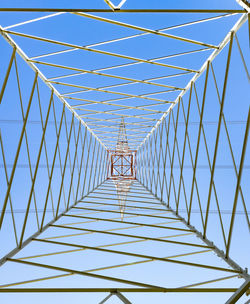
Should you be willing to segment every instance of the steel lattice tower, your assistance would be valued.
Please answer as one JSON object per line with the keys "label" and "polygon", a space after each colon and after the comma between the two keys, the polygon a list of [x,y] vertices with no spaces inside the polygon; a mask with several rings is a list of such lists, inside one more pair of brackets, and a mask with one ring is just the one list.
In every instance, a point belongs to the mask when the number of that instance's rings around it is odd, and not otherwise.
{"label": "steel lattice tower", "polygon": [[169,8],[165,2],[138,1],[139,8],[129,1],[95,0],[84,7],[50,8],[0,8],[0,199],[0,303],[41,303],[48,302],[67,303],[182,303],[247,303],[250,292],[249,259],[250,146],[248,142],[250,121],[250,3],[246,0],[232,0],[232,8]]}

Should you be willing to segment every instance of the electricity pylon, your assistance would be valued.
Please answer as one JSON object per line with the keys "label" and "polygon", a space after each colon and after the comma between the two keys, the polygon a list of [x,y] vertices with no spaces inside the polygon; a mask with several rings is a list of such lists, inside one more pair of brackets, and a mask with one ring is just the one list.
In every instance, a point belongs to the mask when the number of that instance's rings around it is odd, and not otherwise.
{"label": "electricity pylon", "polygon": [[240,6],[227,9],[174,9],[154,7],[134,9],[128,1],[122,1],[117,5],[112,1],[101,2],[98,8],[0,8],[0,53],[0,178],[1,184],[0,247],[0,298],[2,302],[34,303],[33,294],[39,293],[38,301],[47,301],[46,294],[55,293],[57,302],[68,303],[70,294],[75,302],[106,303],[115,299],[125,303],[183,303],[234,303],[248,299],[250,280],[247,268],[249,260],[249,164],[250,146],[248,142],[250,121],[249,92],[249,38],[250,2],[238,0]]}
{"label": "electricity pylon", "polygon": [[125,126],[124,119],[122,119],[120,126],[116,147],[114,152],[111,151],[110,160],[110,177],[113,181],[115,185],[117,192],[117,196],[119,204],[121,215],[121,219],[123,220],[125,210],[126,206],[127,195],[133,182],[136,178],[135,171],[136,173],[135,165],[136,161],[134,152],[129,149]]}

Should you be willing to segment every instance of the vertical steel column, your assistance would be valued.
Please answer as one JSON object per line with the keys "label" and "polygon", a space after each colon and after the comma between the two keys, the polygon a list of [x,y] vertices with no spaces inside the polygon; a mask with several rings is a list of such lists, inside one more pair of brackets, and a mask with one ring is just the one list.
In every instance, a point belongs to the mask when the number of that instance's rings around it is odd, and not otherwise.
{"label": "vertical steel column", "polygon": [[228,257],[230,248],[232,235],[235,217],[235,215],[238,199],[239,192],[240,188],[241,180],[244,164],[245,156],[247,145],[249,132],[250,120],[250,106],[249,108],[248,116],[247,120],[245,133],[242,150],[240,164],[237,182],[234,199],[233,208],[231,216],[230,226],[229,231],[227,244],[226,251],[226,257]]}
{"label": "vertical steel column", "polygon": [[109,172],[111,169],[109,165],[109,161],[110,163],[111,165],[111,161],[108,160],[110,160],[111,156],[109,155],[110,153],[108,149],[107,154],[107,171],[106,178],[110,177],[109,176]]}
{"label": "vertical steel column", "polygon": [[188,214],[188,221],[187,219],[188,224],[190,224],[190,220],[192,205],[193,194],[195,181],[196,175],[196,171],[198,159],[199,149],[201,133],[202,126],[203,122],[204,106],[205,106],[206,94],[208,78],[209,73],[210,61],[208,61],[206,69],[206,73],[204,86],[203,93],[203,99],[202,103],[200,120],[198,133],[196,149],[194,166],[193,171],[193,176],[191,188],[190,200]]}
{"label": "vertical steel column", "polygon": [[90,186],[92,178],[93,167],[95,155],[95,151],[96,143],[97,142],[95,138],[94,139],[94,146],[92,152],[92,157],[91,164],[90,173],[88,187],[87,193],[91,192],[90,191]]}
{"label": "vertical steel column", "polygon": [[[187,117],[183,119],[185,119],[185,130],[184,141],[183,146],[181,163],[180,172],[179,184],[177,200],[176,212],[178,215],[179,205],[180,196],[181,188],[181,180],[183,176],[183,169],[185,156],[186,148],[186,144],[188,125],[189,121],[190,109],[192,97],[193,82],[192,81],[190,88],[188,106],[187,113]],[[180,101],[182,103],[183,115],[184,116],[185,116],[183,102],[182,98]]]}
{"label": "vertical steel column", "polygon": [[[156,174],[154,169],[154,172],[153,177],[154,175],[155,191],[156,189],[155,193],[157,193],[157,181],[159,170],[160,161],[160,157],[161,149],[159,149],[159,153],[157,153],[158,149],[157,150],[155,146],[155,160],[154,164],[156,161],[157,168],[157,172]],[[157,128],[157,137],[159,138],[158,136],[160,133],[160,137],[161,137],[160,125]],[[156,137],[156,144],[158,143],[158,139]],[[155,163],[154,166],[155,168]],[[160,138],[160,140],[162,139]]]}
{"label": "vertical steel column", "polygon": [[87,174],[88,170],[89,156],[90,148],[92,141],[92,137],[90,134],[90,138],[87,152],[87,159],[85,164],[86,168],[84,177],[84,181],[83,186],[81,198],[82,196],[83,198],[84,192],[86,181]]}
{"label": "vertical steel column", "polygon": [[[62,178],[63,170],[62,165],[62,161],[60,147],[60,141],[59,139],[58,150],[58,155],[60,170],[61,176]],[[53,108],[54,124],[55,128],[56,136],[58,135],[57,122],[56,115],[56,111],[54,101],[53,103]],[[66,205],[66,203],[65,190],[63,185],[63,196],[65,207]],[[62,116],[63,114],[62,119],[66,118],[65,117],[65,111],[63,111]],[[66,105],[64,104],[65,109],[66,109]],[[66,124],[65,127],[67,126]],[[66,134],[67,136],[67,131]],[[63,123],[63,120],[62,121]]]}
{"label": "vertical steel column", "polygon": [[[150,146],[149,152],[150,150],[149,159],[149,170],[150,168],[149,175],[149,181],[150,183],[149,190],[150,188],[152,192],[153,176],[153,159],[152,155],[153,153],[152,149],[153,151],[152,145],[153,147],[153,138],[155,141],[155,129],[152,135],[149,140]],[[152,166],[152,170],[151,168]]]}
{"label": "vertical steel column", "polygon": [[[102,171],[103,169],[102,176],[102,182],[106,179],[105,176],[107,176],[107,171],[105,173],[105,167],[106,169],[107,170],[108,170],[107,168],[108,164],[108,156],[109,152],[106,150],[105,149],[104,158],[105,160],[103,164],[103,168]],[[105,155],[106,153],[106,157]]]}
{"label": "vertical steel column", "polygon": [[[74,172],[76,160],[78,148],[78,145],[81,129],[82,124],[79,120],[79,125],[77,137],[75,145],[75,151],[73,163],[73,168],[72,168],[70,184],[69,189],[68,195],[67,206],[66,210],[68,210],[69,206],[70,199],[72,186],[74,174]],[[76,197],[75,200],[76,202]]]}
{"label": "vertical steel column", "polygon": [[223,109],[224,109],[225,98],[226,92],[228,75],[231,57],[231,56],[233,41],[234,32],[231,32],[229,47],[228,54],[226,69],[225,74],[223,89],[222,97],[221,102],[219,118],[216,138],[214,152],[212,168],[210,180],[209,191],[207,202],[207,206],[206,213],[205,222],[204,232],[203,234],[205,238],[206,234],[208,219],[210,204],[211,199],[212,187],[214,175],[215,168],[217,155],[219,141],[221,125]]}
{"label": "vertical steel column", "polygon": [[84,135],[84,139],[82,145],[82,151],[80,163],[80,168],[79,172],[77,185],[76,196],[76,200],[78,200],[78,195],[80,184],[81,176],[82,166],[84,162],[84,158],[85,144],[86,136],[87,132],[87,128],[85,126],[84,131],[85,129]]}
{"label": "vertical steel column", "polygon": [[65,158],[63,170],[62,178],[60,187],[58,200],[56,212],[56,219],[58,216],[59,209],[61,197],[63,185],[64,183],[64,179],[66,168],[67,162],[69,151],[70,144],[72,131],[74,122],[74,115],[72,112],[72,117],[70,129],[67,145],[67,148]]}
{"label": "vertical steel column", "polygon": [[47,113],[44,125],[43,132],[42,136],[38,153],[38,155],[35,168],[33,177],[32,184],[30,191],[28,202],[25,215],[24,221],[22,229],[21,236],[19,242],[19,247],[23,246],[22,245],[24,235],[25,231],[31,203],[33,193],[36,179],[37,174],[39,166],[42,150],[44,143],[45,136],[48,123],[49,116],[53,98],[53,92],[52,90]]}
{"label": "vertical steel column", "polygon": [[97,180],[97,185],[101,184],[100,183],[100,179],[103,166],[103,162],[104,150],[102,146],[101,149],[101,156],[100,160],[98,173]]}
{"label": "vertical steel column", "polygon": [[97,169],[99,171],[100,168],[98,163],[99,157],[100,144],[98,141],[97,157],[96,155],[95,166],[94,178],[93,183],[93,190],[95,187],[97,173]]}
{"label": "vertical steel column", "polygon": [[106,155],[106,148],[105,150],[102,146],[102,156],[100,164],[101,167],[98,178],[98,185],[100,185],[103,181],[104,178],[106,174],[105,175],[105,171],[104,169],[106,165],[106,158],[105,153]]}
{"label": "vertical steel column", "polygon": [[170,123],[170,116],[169,114],[168,123],[168,127],[166,127],[166,117],[164,120],[164,128],[166,132],[166,142],[164,158],[163,165],[163,179],[161,191],[161,200],[163,200],[163,195],[164,185],[164,181],[166,184],[166,188],[165,188],[167,192],[167,197],[169,197],[168,188],[168,186],[166,176],[166,165],[168,149],[167,150],[169,137]]}
{"label": "vertical steel column", "polygon": [[106,180],[106,174],[107,172],[105,171],[107,159],[107,153],[108,153],[106,149],[107,148],[102,147],[102,151],[103,155],[101,165],[101,170],[100,175],[98,180],[98,184],[99,186],[102,182],[103,183],[104,180]]}
{"label": "vertical steel column", "polygon": [[[163,138],[163,122],[161,122],[160,140],[159,154],[158,163],[158,169],[156,183],[155,189],[155,193],[157,196],[158,188],[158,181],[159,183],[159,187],[161,188],[160,182],[161,182],[160,176],[160,172],[161,158],[162,156],[162,162],[163,160],[162,146]],[[163,183],[163,179],[162,177],[162,181]]]}
{"label": "vertical steel column", "polygon": [[[181,166],[181,160],[179,148],[177,137],[177,135],[175,138],[177,154],[178,158],[179,165],[179,169]],[[183,177],[183,175],[180,180],[180,183],[182,183],[184,195],[184,197],[186,205],[187,207],[187,198],[186,194],[185,185]],[[175,197],[176,202],[176,206],[175,210],[177,209],[177,205],[179,205],[178,196],[176,194],[176,189],[174,179],[174,175],[173,177],[173,186]],[[177,134],[177,128],[178,124],[177,123],[175,127],[174,116],[172,115],[173,122],[176,134]],[[182,100],[181,98],[179,102],[183,104]]]}
{"label": "vertical steel column", "polygon": [[145,141],[143,145],[142,148],[143,146],[142,158],[143,174],[142,173],[143,179],[143,184],[144,186],[148,184],[147,183],[146,177],[147,179],[146,173],[147,167],[146,169],[147,164],[146,159],[146,147],[147,139],[146,142]]}
{"label": "vertical steel column", "polygon": [[[215,198],[216,203],[220,221],[223,237],[225,245],[226,247],[226,240],[224,228],[222,218],[220,209],[219,204],[217,193],[214,181],[213,181],[212,185],[213,187]],[[202,124],[202,132],[205,146],[207,158],[209,166],[210,173],[211,175],[212,168],[208,149],[207,142],[205,135],[204,127]],[[201,217],[202,219],[203,227],[204,229],[204,221],[201,204],[198,190],[197,181],[195,181],[196,185],[197,194]],[[195,85],[194,84],[194,89],[196,97],[196,100],[199,114],[200,116],[200,109],[199,105],[198,96]]]}
{"label": "vertical steel column", "polygon": [[[136,170],[141,170],[140,171],[139,179],[144,185],[144,181],[143,168],[144,170],[143,165],[143,149],[144,145],[139,148],[140,159],[140,163],[137,165]],[[139,171],[138,172],[139,175]]]}
{"label": "vertical steel column", "polygon": [[13,49],[10,61],[9,62],[8,68],[6,73],[5,78],[3,83],[2,88],[0,92],[0,104],[1,104],[5,90],[8,80],[10,73],[16,53],[16,47],[13,47]]}
{"label": "vertical steel column", "polygon": [[137,166],[133,169],[135,169],[136,178],[139,180],[141,180],[140,174],[139,170],[141,169],[140,162],[140,149],[141,148],[137,149]]}
{"label": "vertical steel column", "polygon": [[[230,298],[225,304],[234,304],[240,299],[242,295],[248,291],[250,287],[250,280],[248,280],[244,282],[240,287]],[[249,303],[249,302],[248,300],[245,304]]]}
{"label": "vertical steel column", "polygon": [[[42,127],[42,129],[44,128],[43,119],[41,103],[40,95],[39,91],[39,87],[37,83],[37,88],[38,100],[40,115]],[[47,149],[46,140],[44,140],[44,148],[46,160],[47,171],[48,175],[48,179],[49,179],[50,173],[49,166],[48,153]],[[53,197],[51,189],[50,190],[51,204],[52,204],[53,216],[54,214],[54,206]],[[36,206],[35,195],[35,190],[34,193],[34,202]],[[54,105],[54,98],[52,98],[52,105]]]}
{"label": "vertical steel column", "polygon": [[[71,161],[71,142],[69,145],[68,155],[68,159],[67,160],[70,173],[71,174],[73,170]],[[65,126],[65,130],[67,141],[68,143],[69,139],[69,135],[68,130],[67,124],[68,126],[66,114],[68,112],[65,112],[64,118]],[[64,186],[66,186],[64,180],[63,182],[63,186],[64,202],[65,210],[67,207],[67,205],[65,195]],[[71,137],[74,137],[74,140],[76,140],[75,131],[75,114],[74,116],[74,120],[72,130],[73,136]],[[67,172],[67,163],[66,164],[65,173],[67,177],[66,170]],[[72,143],[72,146],[74,144]],[[73,143],[73,139],[72,140]],[[72,186],[73,188],[73,185]]]}
{"label": "vertical steel column", "polygon": [[147,150],[147,158],[148,166],[147,181],[147,187],[150,188],[150,177],[151,173],[150,175],[151,169],[151,152],[152,146],[151,148],[152,140],[152,136],[153,138],[152,134],[148,139]]}
{"label": "vertical steel column", "polygon": [[36,72],[29,100],[26,112],[24,119],[22,130],[20,135],[17,150],[15,156],[14,162],[11,173],[8,186],[5,197],[1,214],[0,221],[0,229],[1,229],[4,217],[7,204],[14,176],[21,147],[23,138],[25,131],[27,122],[34,93],[36,85],[38,75]]}
{"label": "vertical steel column", "polygon": [[[174,161],[175,153],[176,139],[177,135],[177,131],[179,115],[180,104],[180,100],[179,98],[177,112],[176,122],[174,124],[174,119],[173,110],[168,114],[170,115],[172,114],[173,125],[174,131],[174,139],[173,146],[172,155],[170,163],[171,163],[170,175],[169,190],[168,205],[169,207],[170,202],[169,202],[171,190],[171,183],[173,179],[173,188],[175,193],[174,179],[173,172]],[[177,206],[177,202],[176,200],[176,204]],[[175,197],[176,199],[176,194]]]}
{"label": "vertical steel column", "polygon": [[[7,166],[5,158],[4,150],[3,145],[1,133],[1,129],[0,131],[0,145],[2,153],[2,156],[4,168],[6,180],[7,186],[9,185],[9,181],[8,174]],[[18,240],[16,227],[14,215],[13,205],[12,202],[11,193],[10,191],[9,198],[10,205],[11,211],[13,227],[15,236],[16,245],[18,246]]]}
{"label": "vertical steel column", "polygon": [[[40,227],[40,231],[42,231],[45,218],[47,207],[49,194],[51,186],[52,179],[54,170],[57,153],[58,146],[59,144],[59,140],[61,132],[62,125],[64,114],[65,109],[65,105],[64,104],[63,108],[60,121],[59,128],[57,134],[57,138],[54,153],[51,169],[48,186],[47,189],[46,197],[45,202],[42,219]],[[55,127],[56,129],[56,124]]]}
{"label": "vertical steel column", "polygon": [[[23,104],[21,89],[17,64],[16,57],[14,59],[16,75],[18,89],[20,104],[22,116],[23,122],[25,116]],[[25,143],[27,152],[27,156],[29,165],[29,170],[31,181],[32,183],[33,178],[32,167],[30,153],[28,143],[28,137],[26,128],[25,127],[24,135],[25,139]],[[37,224],[38,230],[39,228],[39,219],[38,215],[36,197],[35,192],[34,190],[33,195],[35,210],[36,214]],[[38,83],[36,82],[37,94],[38,92]],[[41,116],[42,127],[43,129],[43,120]],[[38,96],[38,102],[39,100],[39,94]]]}
{"label": "vertical steel column", "polygon": [[[152,170],[151,187],[151,192],[153,188],[153,183],[157,184],[156,183],[155,178],[155,164],[157,151],[156,144],[157,146],[157,141],[159,130],[158,126],[157,129],[156,128],[153,134],[154,140],[154,154],[152,158],[152,154],[151,152],[152,166]],[[152,150],[151,151],[152,153]]]}
{"label": "vertical steel column", "polygon": [[[187,121],[185,113],[184,105],[182,100],[181,98],[181,103],[182,107],[184,120],[186,128],[187,140],[189,151],[190,157],[192,168],[193,171],[194,169],[194,165],[192,153],[191,145],[189,137]],[[183,190],[185,201],[186,207],[186,211],[188,215],[188,208],[187,195],[185,190],[183,177],[182,175],[183,185]],[[194,180],[197,193],[197,195],[199,203],[200,204],[199,194],[198,189],[198,187],[197,182],[195,177],[195,180]],[[204,228],[204,221],[202,216],[202,220],[203,226]],[[183,165],[184,167],[184,162]]]}
{"label": "vertical steel column", "polygon": [[143,147],[141,145],[137,151],[137,155],[139,156],[135,156],[138,158],[137,163],[136,169],[138,173],[137,174],[137,179],[141,181],[142,184],[144,184],[143,177],[143,166],[142,155],[142,151]]}
{"label": "vertical steel column", "polygon": [[[230,150],[231,157],[233,162],[234,170],[236,177],[237,180],[238,178],[238,172],[235,159],[231,142],[227,125],[224,114],[223,115],[223,120],[224,126],[226,133],[227,138]],[[250,230],[250,223],[247,211],[247,209],[243,193],[241,186],[240,187],[240,193],[246,218],[249,228]],[[212,63],[211,65],[211,69],[213,76],[214,81],[216,88],[217,95],[219,104],[221,104],[219,91],[215,75]]]}

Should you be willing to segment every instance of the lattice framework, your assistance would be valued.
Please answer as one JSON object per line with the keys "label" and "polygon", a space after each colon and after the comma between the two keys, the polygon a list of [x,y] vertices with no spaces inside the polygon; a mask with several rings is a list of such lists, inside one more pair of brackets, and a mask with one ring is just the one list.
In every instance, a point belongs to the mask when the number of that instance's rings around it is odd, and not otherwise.
{"label": "lattice framework", "polygon": [[[249,288],[249,276],[246,270],[237,264],[230,255],[237,212],[239,205],[244,219],[242,223],[249,229],[248,197],[245,182],[250,175],[246,173],[244,161],[247,157],[250,119],[249,103],[241,108],[244,113],[244,125],[241,131],[239,152],[235,152],[234,144],[226,116],[228,96],[227,92],[234,49],[239,53],[238,62],[244,68],[241,77],[250,81],[248,55],[238,33],[249,24],[249,5],[240,1],[245,10],[147,10],[146,13],[209,13],[218,15],[158,29],[154,29],[101,16],[93,13],[110,13],[110,10],[24,9],[0,9],[0,11],[30,11],[51,12],[51,14],[0,28],[1,36],[11,45],[12,53],[4,71],[0,96],[0,101],[6,108],[6,99],[11,96],[10,85],[17,90],[16,98],[22,123],[17,135],[14,155],[9,154],[8,134],[1,128],[0,138],[4,192],[0,222],[4,239],[12,233],[13,243],[3,253],[0,265],[6,265],[10,262],[63,272],[63,274],[30,279],[1,285],[0,292],[110,292],[102,304],[115,294],[123,303],[130,303],[123,293],[169,292],[217,293],[232,292],[232,296],[227,303],[235,303]],[[17,27],[59,17],[66,14],[76,18],[90,20],[138,32],[125,36],[85,45],[12,30]],[[106,179],[108,164],[108,151],[116,146],[121,118],[126,120],[129,147],[137,151],[137,181],[126,196],[127,208],[122,211],[124,217],[122,222],[111,214],[119,214],[115,187]],[[98,272],[127,267],[157,261],[166,264],[174,264],[209,270],[215,278],[205,281],[206,273],[201,281],[171,288],[145,280],[130,279],[128,273],[122,278],[117,274],[102,275]],[[147,59],[97,47],[151,36],[200,47],[194,49],[184,48],[178,53]],[[170,34],[169,30],[212,22],[231,17],[237,14],[241,15],[219,44],[200,41],[182,36]],[[117,256],[134,257],[136,261],[80,270],[74,265],[66,267],[55,264],[52,256],[61,256],[88,251],[111,255],[111,260]],[[218,160],[221,154],[220,139],[225,137],[232,164],[231,180],[234,188],[229,220],[223,216],[227,189],[222,190],[217,178]],[[52,60],[60,55],[74,53],[79,51],[107,57],[119,60],[116,64],[94,69],[78,67],[62,64]],[[16,288],[16,286],[51,280],[75,275],[103,280],[107,287],[101,288],[44,287]],[[28,161],[27,170],[24,175],[27,180],[27,189],[23,197],[26,207],[21,220],[16,216],[18,186],[21,180],[19,170],[23,161]],[[200,69],[167,63],[168,59],[209,52]],[[43,43],[53,46],[53,51],[29,57],[19,45],[24,39],[38,43],[38,50]],[[210,117],[207,102],[214,90],[213,107],[216,116],[216,130],[212,141],[208,138],[205,117]],[[170,74],[144,78],[131,76],[130,68],[150,66],[150,71],[171,71]],[[161,244],[183,248],[204,248],[165,257],[158,256],[161,251]],[[51,250],[22,257],[23,250],[36,243],[51,245]],[[151,254],[140,253],[137,242],[153,242],[156,251]],[[102,245],[97,235],[122,238],[126,240]],[[25,84],[20,73],[23,68],[23,59],[33,71],[27,77],[29,85]],[[213,212],[217,213],[218,237],[212,244],[211,225],[214,221]],[[216,72],[217,57],[227,58],[222,77]],[[147,228],[154,230],[173,231],[179,234],[148,236]],[[95,233],[97,243],[85,242],[73,238]],[[37,132],[38,144],[31,144],[31,133],[35,122],[41,127]],[[212,252],[219,256],[219,261],[205,262],[201,256]],[[200,159],[205,160],[208,168],[208,175],[204,177],[199,171]],[[231,280],[234,287],[229,284],[222,287],[196,287]],[[188,76],[186,85],[173,84],[168,80]],[[126,234],[112,231],[139,228],[141,234]],[[94,81],[107,84],[99,86],[89,85],[85,76],[93,76]],[[198,117],[197,132],[190,131],[192,117]],[[111,14],[141,13],[146,10],[121,10]],[[109,247],[130,245],[128,251],[108,249]],[[98,223],[115,225],[102,229],[98,228]],[[78,232],[69,234],[56,234],[58,230]],[[187,235],[198,237],[196,241],[186,241]],[[97,223],[97,228],[86,228],[87,223]],[[189,258],[197,255],[202,262],[198,263]],[[52,259],[42,263],[35,261],[45,257]],[[150,222],[159,218],[168,220],[160,223]],[[241,277],[242,286],[236,283],[235,277]],[[41,161],[45,162],[45,175],[41,168]],[[60,242],[61,238],[72,238],[69,242]],[[126,220],[134,216],[140,221]],[[107,281],[117,283],[111,288]],[[153,90],[145,93],[144,86]],[[45,190],[39,187],[42,180]],[[8,226],[13,228],[13,232],[7,231]],[[218,277],[217,272],[222,272],[224,276]],[[188,165],[192,172],[187,174]],[[198,220],[194,215],[195,211],[199,216]],[[51,60],[43,62],[43,57]],[[201,186],[201,176],[205,185]],[[181,125],[185,129],[179,132]],[[79,76],[79,81],[73,81]]]}

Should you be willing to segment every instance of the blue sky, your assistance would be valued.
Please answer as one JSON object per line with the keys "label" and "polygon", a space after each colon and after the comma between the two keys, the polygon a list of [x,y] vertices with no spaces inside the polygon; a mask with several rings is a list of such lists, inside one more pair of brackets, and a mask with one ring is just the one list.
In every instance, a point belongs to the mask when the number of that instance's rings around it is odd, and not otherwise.
{"label": "blue sky", "polygon": [[[62,14],[55,17],[14,28],[10,30],[80,45],[86,45],[117,38],[137,34],[137,30],[112,25],[70,14]],[[249,82],[235,40],[234,42],[225,107],[224,111],[238,167],[249,105]],[[19,100],[15,71],[12,69],[1,106],[0,117],[0,125],[9,176],[12,167],[21,130],[22,115]],[[170,55],[179,52],[197,50],[198,46],[162,37],[148,36],[95,47],[99,50],[127,55],[145,59]],[[215,181],[222,210],[231,210],[236,183],[231,157],[224,128],[221,137],[217,161],[218,168],[215,174]],[[157,261],[151,266],[145,267],[137,266],[131,271],[116,270],[115,275],[131,278],[141,278],[150,281],[150,275],[154,277],[155,282],[175,283],[179,286],[189,278],[191,282],[202,280],[202,274],[198,271],[189,272],[180,267],[170,265],[161,271],[161,266]],[[239,18],[240,14],[188,27],[169,30],[168,33],[212,44],[218,45]],[[152,15],[142,14],[117,14],[107,13],[105,17],[147,28],[158,29],[217,15],[215,14],[156,14]],[[41,58],[41,61],[89,70],[93,70],[109,66],[129,63],[130,60],[88,52],[76,51],[58,55]],[[48,303],[56,302],[99,303],[106,295],[64,294],[41,294],[0,294],[1,303],[27,302]],[[123,8],[196,8],[239,9],[239,5],[234,1],[187,1],[171,1],[127,0]],[[239,198],[231,254],[240,265],[248,267],[249,261],[249,232],[243,213],[243,205]],[[15,209],[25,209],[27,202],[27,196],[31,185],[26,148],[23,141],[13,188],[11,193]],[[208,84],[208,92],[204,118],[204,127],[209,148],[210,158],[212,158],[217,125],[219,108],[214,84],[210,77]],[[127,294],[128,298],[134,303],[162,303],[166,301],[173,303],[211,303],[210,295],[172,294]],[[1,3],[1,7],[108,8],[103,0],[81,1],[10,1]],[[27,134],[30,150],[31,164],[35,163],[42,133],[38,96],[36,91],[27,126]],[[137,66],[114,69],[110,74],[139,79],[146,79],[170,74],[174,71],[167,67],[138,64]],[[12,37],[29,57],[67,49],[67,47],[38,41],[12,35]],[[160,62],[199,70],[203,63],[214,50],[209,49],[203,52],[161,60]],[[24,266],[7,263],[3,268],[1,274],[1,284],[7,281],[21,280],[30,276],[35,277],[43,276],[45,272],[41,270],[34,272],[32,267],[24,271]],[[84,76],[66,77],[62,80],[77,85],[96,87],[121,84],[120,80],[89,74]],[[208,188],[209,173],[204,144],[202,140],[197,173],[201,197],[205,207]],[[18,55],[17,64],[20,76],[25,111],[34,78],[34,73]],[[46,154],[43,148],[35,189],[39,207],[43,207],[45,193],[44,189],[48,182],[48,176],[46,168]],[[47,15],[47,13],[10,13],[0,12],[0,26],[5,27],[21,22]],[[71,267],[79,267],[82,263],[88,268],[102,266],[102,254],[97,253],[87,256],[69,254]],[[213,62],[220,95],[222,91],[228,45]],[[4,79],[12,49],[0,36],[0,88]],[[219,247],[224,249],[216,212],[209,217],[208,238],[212,239]],[[13,231],[9,230],[11,219],[10,212],[6,217],[1,235],[4,246],[3,254],[15,246]],[[246,22],[237,34],[238,39],[249,71],[249,59],[248,28]],[[193,102],[189,128],[192,152],[194,153],[198,127],[199,115]],[[101,284],[98,280],[75,277],[68,280],[62,279],[55,282],[56,286],[91,286],[91,284]],[[56,131],[52,123],[54,118],[51,111],[46,139],[50,165],[55,145]],[[242,188],[249,207],[249,179],[250,149],[248,144],[242,182]],[[145,84],[136,84],[115,89],[114,92],[123,92],[127,94],[150,94],[151,92]],[[150,242],[144,247],[140,245],[133,245],[138,252],[157,253],[161,256],[165,256],[165,250],[172,254],[171,250]],[[43,120],[49,104],[50,92],[44,83],[39,79],[39,88],[41,96]],[[194,74],[157,81],[161,84],[184,87]],[[76,96],[100,101],[113,98],[113,93],[91,91]],[[49,67],[37,64],[47,78],[68,74],[68,70]],[[68,132],[70,128],[71,114],[66,110],[66,120],[67,130],[63,130],[60,143],[63,158],[66,152]],[[57,155],[55,174],[53,181],[54,197],[58,196],[60,184],[60,160]],[[4,173],[2,152],[0,150],[0,159],[1,207],[7,185]],[[75,239],[79,243],[97,244],[112,240],[103,237]],[[203,263],[207,259],[212,263],[225,266],[220,260],[211,254],[190,260]],[[25,238],[36,231],[36,219],[34,213],[29,218]],[[190,158],[187,153],[184,174],[188,189],[191,182]],[[179,91],[156,94],[157,98],[174,101],[178,97]],[[122,101],[122,105],[144,106],[145,102],[138,98]],[[55,97],[55,111],[58,126],[63,104]],[[197,82],[197,91],[200,101],[203,95],[204,73]],[[88,109],[113,111],[117,107],[98,104]],[[184,129],[184,119],[181,115],[178,135],[181,148]],[[201,230],[201,223],[198,213],[193,213],[191,218],[194,226]],[[22,256],[34,253],[40,248],[33,244],[23,250]],[[68,191],[71,176],[68,161],[65,178],[65,192]],[[223,282],[220,286],[235,286],[240,284],[238,278]],[[75,90],[71,88],[55,84],[61,95]],[[93,186],[94,177],[90,176],[91,164],[83,168],[87,170],[86,180]],[[229,294],[217,294],[216,303],[224,303]],[[170,105],[163,104],[149,107],[156,110],[166,111]],[[105,263],[110,264],[124,261],[119,258],[107,257]],[[228,232],[230,217],[226,212],[222,217]],[[90,157],[97,157],[97,146],[90,148]],[[23,220],[23,214],[19,213],[15,216],[19,227]],[[126,118],[128,133],[131,127],[128,122],[136,122],[135,118]],[[62,258],[50,260],[64,266],[65,260]],[[211,210],[216,210],[215,199],[212,195]],[[74,154],[74,143],[70,144],[71,161]],[[78,125],[75,121],[73,138],[76,138]],[[118,299],[113,297],[106,303],[119,303]],[[135,110],[130,109],[123,112],[128,115],[133,115]],[[183,99],[186,111],[188,99],[187,93]],[[35,286],[52,286],[50,281]],[[149,132],[154,124],[154,120],[145,130]],[[86,150],[83,155],[86,164],[88,155]],[[91,117],[103,118],[105,114],[99,114]],[[183,193],[180,208],[184,210]],[[162,114],[154,114],[154,119],[159,119]],[[196,196],[194,202],[194,209],[198,208]],[[39,249],[46,251],[49,247],[45,245]],[[110,225],[98,225],[99,230]],[[51,229],[47,234],[55,235],[55,231]],[[173,195],[170,206],[175,207]],[[83,145],[84,128],[80,141]],[[78,151],[78,161],[81,154],[81,146]],[[212,279],[214,274],[210,273],[206,276]],[[90,143],[90,133],[85,142]],[[167,141],[164,133],[161,141]],[[179,170],[174,171],[177,180]],[[46,221],[53,217],[51,212]],[[160,87],[151,90],[162,91]],[[186,216],[185,211],[181,211],[182,216]],[[245,303],[246,299],[242,299],[239,303]],[[69,100],[73,106],[76,101]],[[140,116],[143,111],[136,110]],[[73,181],[77,180],[76,172]],[[174,163],[178,167],[177,158]],[[160,175],[164,174],[161,167]],[[107,274],[114,275],[110,270]],[[170,145],[174,144],[172,137]],[[113,286],[110,282],[106,286]],[[110,129],[103,127],[105,131]],[[74,199],[72,194],[70,201]]]}

